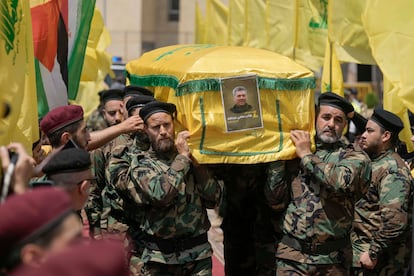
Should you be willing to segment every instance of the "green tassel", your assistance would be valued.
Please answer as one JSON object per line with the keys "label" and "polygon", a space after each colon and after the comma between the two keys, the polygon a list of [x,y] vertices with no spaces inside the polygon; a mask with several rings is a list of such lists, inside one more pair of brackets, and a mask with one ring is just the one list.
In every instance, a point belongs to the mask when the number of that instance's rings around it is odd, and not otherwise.
{"label": "green tassel", "polygon": [[314,77],[295,79],[276,79],[270,78],[258,77],[258,85],[260,89],[281,90],[299,90],[314,89],[316,86],[316,80]]}
{"label": "green tassel", "polygon": [[209,91],[221,91],[220,87],[221,83],[220,84],[220,79],[203,79],[201,80],[195,80],[189,81],[179,85],[176,91],[176,96],[184,96],[184,95],[198,92]]}
{"label": "green tassel", "polygon": [[[166,86],[175,89],[176,93],[176,96],[183,96],[188,94],[209,91],[220,91],[221,80],[219,78],[215,78],[196,80],[191,80],[181,84],[179,84],[179,80],[175,76],[165,75],[157,75],[139,76],[126,72],[126,75],[129,79],[131,84],[142,86]],[[282,79],[258,77],[258,83],[259,89],[282,90],[291,91],[313,89],[316,87],[316,79],[312,77],[296,79]]]}
{"label": "green tassel", "polygon": [[131,74],[127,71],[127,77],[128,75],[131,84],[133,85],[154,87],[155,86],[164,86],[176,89],[179,83],[179,79],[174,76],[164,75],[154,75],[140,76]]}

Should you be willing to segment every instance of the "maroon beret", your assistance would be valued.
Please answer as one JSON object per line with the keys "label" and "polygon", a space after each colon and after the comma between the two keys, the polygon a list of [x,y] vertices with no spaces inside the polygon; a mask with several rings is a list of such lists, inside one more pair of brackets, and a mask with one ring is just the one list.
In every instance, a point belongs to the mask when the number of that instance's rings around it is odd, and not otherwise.
{"label": "maroon beret", "polygon": [[107,276],[111,276],[115,275],[120,276],[125,276],[129,275],[123,244],[119,241],[107,240],[99,240],[88,243],[83,243],[74,245],[48,258],[39,268],[35,268],[27,266],[20,267],[9,275],[12,276],[24,276],[28,275],[33,276],[53,276],[57,275],[66,276],[88,276],[92,275]]}
{"label": "maroon beret", "polygon": [[62,128],[72,124],[79,121],[83,119],[83,108],[78,105],[67,105],[65,106],[60,106],[48,112],[40,122],[40,127],[43,132],[48,135]]}
{"label": "maroon beret", "polygon": [[0,259],[4,259],[11,251],[17,245],[33,235],[40,232],[65,216],[71,213],[73,209],[72,203],[70,197],[64,190],[50,187],[41,187],[28,191],[23,194],[9,196],[4,203],[0,207]]}

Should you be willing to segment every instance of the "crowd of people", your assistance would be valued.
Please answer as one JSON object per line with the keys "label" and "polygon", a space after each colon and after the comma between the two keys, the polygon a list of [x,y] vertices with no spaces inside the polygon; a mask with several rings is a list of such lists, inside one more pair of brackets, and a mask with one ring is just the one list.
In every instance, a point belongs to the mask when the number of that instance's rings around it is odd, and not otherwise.
{"label": "crowd of people", "polygon": [[[72,105],[57,107],[46,114],[40,121],[41,141],[35,144],[30,154],[18,143],[0,147],[0,156],[3,170],[0,211],[0,275],[212,275],[212,248],[207,235],[210,225],[207,209],[218,210],[222,223],[226,275],[405,275],[410,269],[412,238],[413,178],[409,161],[400,157],[398,135],[404,127],[399,116],[378,107],[369,118],[359,115],[351,101],[328,91],[318,97],[316,109],[316,135],[314,140],[308,131],[291,129],[290,138],[296,149],[297,159],[250,165],[230,164],[200,164],[192,157],[188,142],[190,131],[176,131],[175,118],[177,110],[174,104],[156,100],[152,92],[142,87],[130,85],[101,91],[98,109],[86,121],[82,106]],[[344,137],[349,122],[353,123],[352,136]],[[51,151],[41,150],[44,145],[51,146]],[[317,146],[312,150],[312,140]]]}

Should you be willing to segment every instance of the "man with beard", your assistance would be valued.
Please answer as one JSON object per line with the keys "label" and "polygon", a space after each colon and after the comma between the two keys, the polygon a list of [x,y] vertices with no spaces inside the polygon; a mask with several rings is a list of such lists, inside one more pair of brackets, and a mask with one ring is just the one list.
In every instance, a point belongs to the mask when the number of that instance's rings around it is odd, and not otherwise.
{"label": "man with beard", "polygon": [[119,159],[116,165],[110,162],[110,181],[115,184],[118,192],[124,203],[125,208],[143,233],[141,240],[143,247],[142,259],[144,263],[143,275],[211,275],[212,263],[211,257],[212,249],[207,238],[207,232],[210,226],[209,220],[205,209],[216,207],[221,197],[221,187],[205,167],[193,164],[189,147],[187,143],[189,132],[185,131],[179,132],[175,141],[173,117],[177,109],[174,104],[155,101],[144,106],[139,112],[144,121],[146,132],[150,140],[151,145],[149,151],[133,152],[124,154],[122,163]]}
{"label": "man with beard", "polygon": [[280,217],[279,224],[276,230],[281,234],[276,254],[277,262],[277,275],[313,275],[317,273],[324,275],[348,275],[352,256],[350,236],[354,212],[354,205],[365,193],[369,184],[371,169],[369,159],[362,151],[355,150],[352,145],[344,145],[340,138],[347,123],[347,117],[352,116],[354,110],[351,104],[341,97],[331,92],[325,92],[319,98],[316,122],[316,152],[312,153],[309,132],[293,129],[290,133],[292,141],[296,147],[296,153],[300,160],[299,164],[295,160],[285,161],[276,161],[270,165],[268,179],[265,188],[266,197],[270,205]]}
{"label": "man with beard", "polygon": [[[91,196],[85,210],[88,216],[91,236],[98,239],[102,238],[102,235],[109,234],[118,234],[123,238],[127,228],[123,219],[123,210],[117,202],[119,199],[116,193],[112,193],[106,172],[108,167],[109,160],[115,148],[119,147],[126,148],[132,146],[142,150],[147,150],[149,146],[149,142],[147,136],[144,131],[144,125],[142,120],[139,116],[140,121],[138,130],[129,134],[122,134],[117,137],[104,146],[95,150],[92,155],[94,174],[96,178],[96,185],[91,188]],[[140,95],[133,98],[127,103],[131,116],[138,116],[139,109],[147,103],[156,100],[151,96]]]}
{"label": "man with beard", "polygon": [[49,111],[43,118],[40,123],[40,128],[47,137],[48,138],[53,149],[59,148],[71,141],[75,146],[90,151],[104,145],[121,134],[133,132],[140,128],[141,121],[139,116],[132,116],[118,125],[115,125],[102,130],[91,132],[88,129],[84,120],[84,112],[82,107],[78,105],[68,105],[57,107]]}
{"label": "man with beard", "polygon": [[[128,247],[128,243],[125,239],[129,226],[128,220],[125,214],[122,201],[109,179],[109,162],[114,154],[117,156],[124,151],[129,150],[146,151],[149,147],[149,141],[144,129],[144,123],[140,117],[140,129],[130,134],[124,134],[119,136],[103,147],[101,149],[94,151],[93,161],[94,173],[97,179],[96,186],[92,187],[91,196],[85,209],[88,216],[90,227],[90,234],[94,239],[109,238],[114,238],[115,236],[120,239],[125,240]],[[129,99],[125,106],[129,116],[139,116],[139,110],[148,103],[155,100],[152,96],[144,95],[137,95]],[[130,267],[132,275],[136,275],[142,265],[139,259],[132,258]]]}
{"label": "man with beard", "polygon": [[353,264],[354,270],[362,275],[404,275],[409,264],[411,253],[412,230],[410,226],[412,214],[412,202],[413,184],[409,169],[395,150],[398,142],[398,134],[404,127],[400,118],[391,112],[381,109],[376,109],[366,125],[366,129],[361,138],[361,147],[368,154],[372,161],[372,180],[368,191],[365,196],[356,203],[354,227],[351,237],[353,246],[354,260]]}

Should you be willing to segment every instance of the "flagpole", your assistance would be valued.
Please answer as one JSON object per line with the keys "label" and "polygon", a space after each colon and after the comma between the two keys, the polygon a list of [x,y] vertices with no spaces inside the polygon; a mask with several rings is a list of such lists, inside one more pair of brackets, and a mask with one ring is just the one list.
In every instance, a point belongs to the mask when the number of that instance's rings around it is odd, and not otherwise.
{"label": "flagpole", "polygon": [[329,56],[329,71],[330,69],[329,76],[329,84],[331,91],[333,86],[332,79],[332,73],[333,75],[332,68],[332,43],[329,39],[329,36],[328,38],[328,44],[330,53]]}

